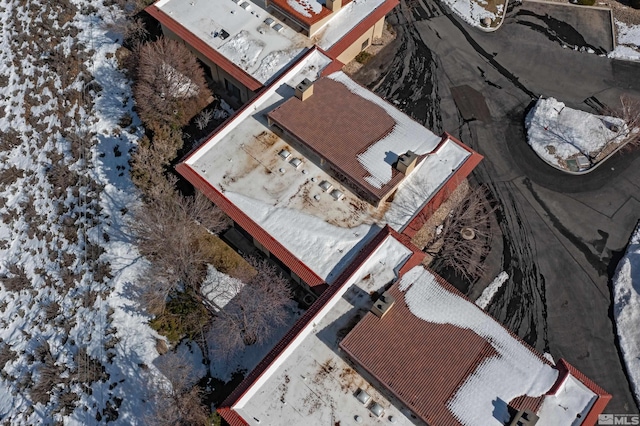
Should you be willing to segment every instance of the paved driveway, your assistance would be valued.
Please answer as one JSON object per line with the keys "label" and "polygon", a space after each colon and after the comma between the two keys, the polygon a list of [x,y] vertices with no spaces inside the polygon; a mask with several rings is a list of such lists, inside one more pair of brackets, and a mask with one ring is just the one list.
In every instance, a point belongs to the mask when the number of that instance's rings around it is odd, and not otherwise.
{"label": "paved driveway", "polygon": [[[537,96],[553,96],[573,107],[588,109],[585,100],[596,98],[601,103],[614,106],[624,91],[640,96],[640,65],[621,62],[564,48],[542,31],[521,23],[517,15],[521,6],[510,7],[505,24],[498,32],[488,34],[472,29],[450,16],[433,0],[403,0],[399,11],[391,18],[398,32],[398,39],[367,65],[356,78],[437,132],[446,129],[487,157],[474,175],[478,181],[488,183],[502,207],[498,220],[502,236],[499,268],[508,272],[511,278],[489,310],[492,314],[540,351],[548,351],[556,358],[562,357],[580,369],[615,396],[606,411],[612,413],[633,413],[639,411],[632,396],[617,349],[612,321],[609,284],[613,269],[640,215],[640,152],[623,153],[590,175],[583,177],[566,176],[539,160],[526,144],[522,126],[525,110]],[[464,121],[450,90],[467,86],[483,95],[490,116],[479,114],[483,120]]]}

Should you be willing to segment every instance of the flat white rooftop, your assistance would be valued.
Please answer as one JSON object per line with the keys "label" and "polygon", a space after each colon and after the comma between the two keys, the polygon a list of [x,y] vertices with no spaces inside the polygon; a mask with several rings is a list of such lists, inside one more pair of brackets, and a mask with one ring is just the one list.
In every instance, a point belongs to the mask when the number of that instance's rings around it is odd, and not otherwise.
{"label": "flat white rooftop", "polygon": [[385,0],[353,0],[332,16],[326,25],[310,38],[295,31],[268,12],[264,0],[160,0],[154,4],[159,9],[259,82],[266,85],[284,70],[314,44],[327,50],[349,33],[354,27],[385,2]]}
{"label": "flat white rooftop", "polygon": [[[306,77],[314,81],[329,62],[325,55],[315,50],[277,84],[271,87],[185,161],[194,170],[319,276],[330,283],[350,260],[357,250],[381,227],[387,224],[400,232],[421,208],[470,156],[468,151],[451,139],[440,144],[400,185],[393,201],[376,208],[362,200],[347,187],[330,176],[269,129],[265,114],[294,95],[294,87]],[[369,163],[384,163],[392,149],[404,154],[406,148],[399,137],[393,146],[387,146],[379,152],[378,159],[370,154]],[[337,189],[344,195],[337,201],[331,194],[332,189]],[[371,99],[390,107],[385,101],[371,94]],[[327,192],[320,185],[325,181],[333,188]],[[295,168],[291,163],[295,157],[303,163]],[[291,154],[285,159],[278,154],[285,149]],[[407,143],[417,143],[408,136]],[[339,71],[341,79],[347,77]],[[433,148],[438,144],[429,144]]]}
{"label": "flat white rooftop", "polygon": [[[339,354],[338,342],[355,323],[367,312],[371,305],[370,292],[377,291],[396,278],[401,266],[413,253],[394,238],[389,235],[371,256],[354,274],[318,315],[274,363],[233,407],[250,425],[297,425],[314,426],[339,424],[344,425],[357,424],[355,417],[360,416],[362,425],[387,425],[392,419],[396,425],[414,425],[409,412],[398,408],[397,401],[390,401],[345,362]],[[367,407],[354,397],[357,389],[363,389],[372,397]],[[384,415],[377,417],[366,408],[374,401],[384,408]]]}

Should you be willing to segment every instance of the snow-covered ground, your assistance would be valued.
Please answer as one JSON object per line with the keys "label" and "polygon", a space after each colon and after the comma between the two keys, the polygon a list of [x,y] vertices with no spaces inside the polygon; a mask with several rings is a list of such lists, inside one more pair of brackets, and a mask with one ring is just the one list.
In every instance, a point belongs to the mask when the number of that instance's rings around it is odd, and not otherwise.
{"label": "snow-covered ground", "polygon": [[504,9],[504,5],[498,5],[496,13],[487,10],[484,6],[488,4],[486,0],[444,0],[444,2],[449,8],[466,22],[475,27],[483,28],[482,22],[485,18],[489,18],[493,22],[497,20],[501,20],[503,15]]}
{"label": "snow-covered ground", "polygon": [[623,142],[627,127],[622,119],[608,116],[600,116],[566,107],[564,103],[560,102],[553,98],[541,98],[528,114],[525,120],[528,142],[536,153],[548,163],[564,169],[568,169],[567,160],[584,160],[586,165],[580,169],[588,169],[596,162],[600,160],[599,155]]}
{"label": "snow-covered ground", "polygon": [[625,256],[620,261],[615,275],[613,279],[613,292],[614,314],[620,347],[626,364],[628,376],[633,388],[636,401],[640,401],[640,276],[640,223],[631,237]]}
{"label": "snow-covered ground", "polygon": [[640,61],[640,25],[629,25],[617,20],[615,22],[618,36],[617,41],[618,43],[616,47],[608,56],[611,58]]}
{"label": "snow-covered ground", "polygon": [[149,390],[157,371],[155,365],[157,335],[146,324],[147,318],[139,313],[132,287],[144,265],[125,226],[131,208],[137,201],[135,190],[128,177],[128,153],[139,137],[129,82],[118,70],[115,56],[119,35],[106,31],[103,19],[118,11],[88,0],[52,2],[42,0],[0,1],[0,213],[0,418],[9,425],[55,424],[85,425],[110,423],[136,425],[148,409]]}

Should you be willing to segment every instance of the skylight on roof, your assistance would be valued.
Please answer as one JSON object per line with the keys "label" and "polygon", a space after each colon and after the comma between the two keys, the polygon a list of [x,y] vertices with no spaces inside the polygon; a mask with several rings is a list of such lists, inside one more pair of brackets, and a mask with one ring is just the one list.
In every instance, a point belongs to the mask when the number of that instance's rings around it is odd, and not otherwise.
{"label": "skylight on roof", "polygon": [[280,157],[286,160],[291,154],[288,150],[284,149],[282,149],[278,154]]}
{"label": "skylight on roof", "polygon": [[264,22],[267,26],[272,27],[275,22],[275,20],[274,19],[269,17],[270,18],[265,19]]}
{"label": "skylight on roof", "polygon": [[273,28],[275,30],[278,32],[282,32],[280,31],[284,28],[283,27],[282,25],[278,23],[279,24],[274,25]]}
{"label": "skylight on roof", "polygon": [[246,10],[249,10],[250,8],[250,3],[247,2],[247,1],[243,1],[245,2],[240,3],[240,7],[241,7]]}
{"label": "skylight on roof", "polygon": [[290,163],[293,167],[297,169],[301,166],[302,162],[303,161],[299,158],[293,158],[290,162]]}

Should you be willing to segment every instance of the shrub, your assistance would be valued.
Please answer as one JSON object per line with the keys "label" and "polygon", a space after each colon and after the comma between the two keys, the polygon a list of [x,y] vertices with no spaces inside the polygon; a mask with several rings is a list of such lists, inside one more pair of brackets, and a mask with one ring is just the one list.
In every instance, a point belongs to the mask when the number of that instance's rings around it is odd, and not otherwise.
{"label": "shrub", "polygon": [[192,337],[199,333],[204,326],[208,321],[209,316],[208,312],[200,302],[189,293],[178,293],[167,303],[165,312],[159,315],[148,324],[158,332],[165,336],[171,343],[176,343],[184,336]]}
{"label": "shrub", "polygon": [[356,61],[364,65],[365,64],[370,61],[373,56],[371,53],[364,51],[362,51],[355,57]]}

